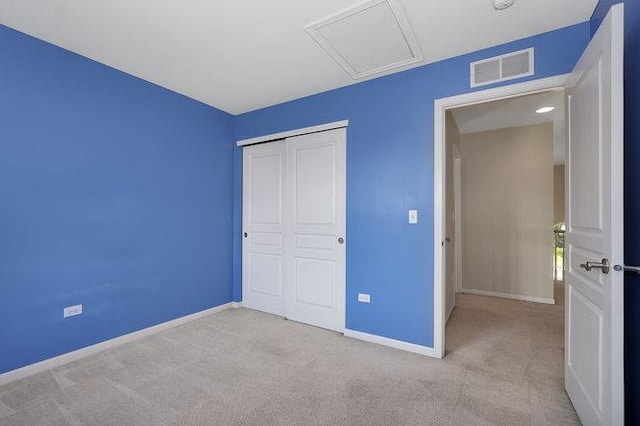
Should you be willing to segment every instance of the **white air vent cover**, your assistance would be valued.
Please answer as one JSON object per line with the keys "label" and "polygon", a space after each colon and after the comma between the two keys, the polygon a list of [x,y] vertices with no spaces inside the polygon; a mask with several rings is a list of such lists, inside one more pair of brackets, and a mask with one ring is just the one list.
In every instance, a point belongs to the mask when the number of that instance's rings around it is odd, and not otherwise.
{"label": "white air vent cover", "polygon": [[522,77],[530,76],[534,74],[534,48],[523,50],[474,62],[471,63],[471,87],[475,87]]}
{"label": "white air vent cover", "polygon": [[404,13],[396,0],[374,0],[349,9],[305,27],[307,32],[352,78],[357,79],[399,68],[422,61],[422,54]]}

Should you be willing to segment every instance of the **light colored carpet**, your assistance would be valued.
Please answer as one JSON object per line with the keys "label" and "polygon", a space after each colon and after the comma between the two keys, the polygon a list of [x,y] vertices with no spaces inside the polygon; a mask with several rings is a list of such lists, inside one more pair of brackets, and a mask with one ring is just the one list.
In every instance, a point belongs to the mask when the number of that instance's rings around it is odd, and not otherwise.
{"label": "light colored carpet", "polygon": [[81,360],[0,388],[0,425],[218,425],[306,425],[325,424],[367,425],[490,424],[519,425],[580,424],[563,389],[563,332],[562,307],[460,294],[447,331],[448,355],[443,361],[346,338],[335,333],[245,309],[229,310]]}

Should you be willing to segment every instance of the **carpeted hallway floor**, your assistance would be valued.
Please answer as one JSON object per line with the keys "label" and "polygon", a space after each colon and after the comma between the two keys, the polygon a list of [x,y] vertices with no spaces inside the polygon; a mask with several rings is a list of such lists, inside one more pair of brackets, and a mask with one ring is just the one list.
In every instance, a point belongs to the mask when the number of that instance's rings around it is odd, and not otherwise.
{"label": "carpeted hallway floor", "polygon": [[479,425],[488,424],[521,425],[580,424],[563,389],[563,307],[459,294],[456,308],[447,327],[447,358],[438,360],[347,338],[338,334],[245,309],[230,310],[201,319],[0,388],[0,425],[227,425],[255,424],[260,425],[427,425],[432,424]]}

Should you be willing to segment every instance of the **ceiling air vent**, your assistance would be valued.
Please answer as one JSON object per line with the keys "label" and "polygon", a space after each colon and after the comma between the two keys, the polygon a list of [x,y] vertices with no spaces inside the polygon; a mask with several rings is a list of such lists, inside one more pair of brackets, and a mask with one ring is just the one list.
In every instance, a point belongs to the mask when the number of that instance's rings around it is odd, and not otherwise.
{"label": "ceiling air vent", "polygon": [[523,50],[474,62],[471,63],[471,87],[475,87],[532,75],[534,74],[534,48]]}

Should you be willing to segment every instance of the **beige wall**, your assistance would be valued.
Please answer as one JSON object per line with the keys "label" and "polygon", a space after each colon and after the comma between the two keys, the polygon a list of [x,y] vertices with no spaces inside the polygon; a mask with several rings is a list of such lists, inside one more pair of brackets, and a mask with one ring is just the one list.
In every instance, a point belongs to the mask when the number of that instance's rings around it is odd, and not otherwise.
{"label": "beige wall", "polygon": [[463,289],[551,301],[553,297],[552,266],[553,217],[554,213],[553,159],[552,155],[553,129],[551,124],[538,125],[461,135],[460,146],[462,157],[462,177]]}
{"label": "beige wall", "polygon": [[454,273],[455,239],[455,207],[454,198],[453,171],[454,145],[459,146],[460,135],[453,116],[450,111],[446,111],[446,148],[445,152],[446,162],[446,211],[445,226],[446,226],[445,237],[449,240],[445,242],[445,252],[446,260],[445,281],[446,285],[445,298],[445,314],[448,315],[453,307],[455,300]]}
{"label": "beige wall", "polygon": [[554,224],[560,223],[565,221],[565,165],[555,165],[554,168]]}

